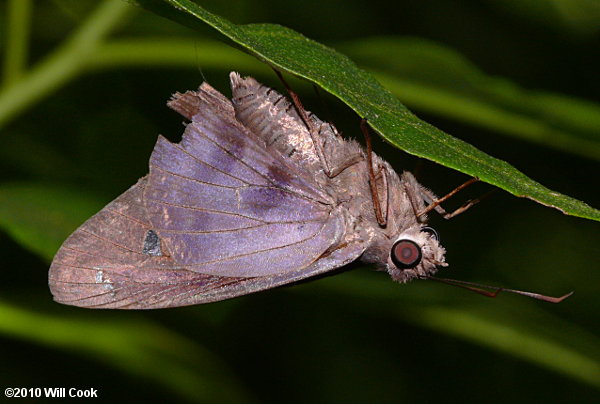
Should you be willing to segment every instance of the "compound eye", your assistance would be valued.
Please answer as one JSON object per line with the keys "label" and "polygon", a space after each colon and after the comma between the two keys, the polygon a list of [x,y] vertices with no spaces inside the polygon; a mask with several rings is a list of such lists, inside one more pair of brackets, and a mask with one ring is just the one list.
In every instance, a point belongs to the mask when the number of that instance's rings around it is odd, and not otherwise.
{"label": "compound eye", "polygon": [[431,227],[427,226],[426,226],[421,229],[422,232],[430,233],[428,234],[432,235],[438,242],[440,239],[439,235],[437,231]]}
{"label": "compound eye", "polygon": [[421,248],[414,241],[407,239],[398,240],[392,247],[391,254],[392,262],[400,269],[406,269],[413,268],[420,263],[422,256]]}

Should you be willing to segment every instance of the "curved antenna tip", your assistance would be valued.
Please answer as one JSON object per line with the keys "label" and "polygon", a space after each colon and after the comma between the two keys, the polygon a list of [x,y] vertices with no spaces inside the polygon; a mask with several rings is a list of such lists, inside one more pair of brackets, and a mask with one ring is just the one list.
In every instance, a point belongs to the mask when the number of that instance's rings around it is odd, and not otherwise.
{"label": "curved antenna tip", "polygon": [[[428,279],[454,286],[460,287],[485,296],[494,298],[501,292],[507,292],[521,295],[546,302],[555,303],[560,303],[572,295],[573,295],[574,291],[572,291],[562,296],[558,297],[549,296],[537,293],[511,289],[486,285],[470,282],[452,279],[442,278],[427,275],[422,277],[422,279]],[[493,291],[486,290],[484,289],[490,289]]]}

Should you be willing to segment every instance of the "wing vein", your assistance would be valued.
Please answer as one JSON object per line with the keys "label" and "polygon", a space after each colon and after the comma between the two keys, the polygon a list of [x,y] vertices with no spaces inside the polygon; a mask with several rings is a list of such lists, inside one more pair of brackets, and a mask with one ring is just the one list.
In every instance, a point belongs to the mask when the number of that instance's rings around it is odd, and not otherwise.
{"label": "wing vein", "polygon": [[144,255],[143,253],[135,251],[127,247],[114,242],[105,237],[98,235],[87,230],[82,228],[80,231],[84,232],[98,239],[111,244],[121,249],[140,255]]}
{"label": "wing vein", "polygon": [[[237,156],[232,153],[228,150],[212,139],[203,132],[200,127],[194,126],[197,131],[199,135],[203,137],[228,154],[237,160],[242,164],[266,180],[274,186],[281,189],[282,187],[278,186],[274,181],[264,174],[257,170],[253,167]],[[253,146],[254,150],[258,152],[264,152],[264,149],[257,148],[254,144]],[[292,167],[286,166],[291,171],[293,170]],[[230,126],[232,124],[226,123]],[[259,185],[258,183],[254,185]]]}
{"label": "wing vein", "polygon": [[[149,163],[150,167],[153,168],[157,169],[161,171],[177,177],[193,181],[201,184],[218,187],[223,188],[232,189],[236,189],[243,188],[245,187],[240,187],[228,186],[220,184],[212,183],[204,181],[199,180],[195,178],[187,176],[167,170],[161,167],[156,165],[157,164]],[[247,182],[243,182],[246,183],[247,185]]]}
{"label": "wing vein", "polygon": [[192,264],[187,265],[190,267],[203,266],[230,260],[261,253],[269,251],[272,251],[300,244],[305,242],[309,240],[314,237],[321,232],[327,223],[324,223],[318,231],[311,235],[305,238],[292,243],[281,246],[272,247],[250,252],[227,257],[221,259],[208,261],[200,263]]}
{"label": "wing vein", "polygon": [[143,227],[148,227],[147,224],[140,220],[131,216],[125,214],[116,210],[110,209],[109,210],[108,205],[105,209],[106,212],[109,212],[123,217],[130,220],[131,221],[137,223]]}
{"label": "wing vein", "polygon": [[221,214],[225,215],[229,215],[238,217],[258,221],[264,223],[270,223],[263,220],[256,218],[232,212],[228,212],[192,206],[180,204],[173,203],[155,199],[147,198],[147,200],[151,201],[168,206],[194,210],[204,212]]}
{"label": "wing vein", "polygon": [[323,220],[298,220],[296,221],[287,221],[267,222],[255,225],[250,226],[231,229],[215,230],[180,230],[158,229],[154,229],[159,232],[164,232],[170,234],[200,234],[223,233],[234,232],[259,228],[273,225],[284,224],[311,223],[319,223]]}
{"label": "wing vein", "polygon": [[235,176],[230,173],[220,169],[205,161],[196,156],[188,151],[184,148],[178,143],[170,143],[174,146],[183,152],[191,157],[196,161],[201,163],[215,170],[216,171],[235,179],[248,185],[251,184],[247,181],[242,179]]}

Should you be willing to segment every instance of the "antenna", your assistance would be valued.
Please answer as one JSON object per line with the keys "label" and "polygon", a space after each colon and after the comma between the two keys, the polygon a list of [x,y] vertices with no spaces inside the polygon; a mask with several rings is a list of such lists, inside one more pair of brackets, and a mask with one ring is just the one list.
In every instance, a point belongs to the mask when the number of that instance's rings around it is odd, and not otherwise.
{"label": "antenna", "polygon": [[[433,280],[442,283],[463,288],[490,298],[494,298],[501,292],[508,292],[525,296],[542,301],[553,303],[559,303],[572,295],[575,291],[572,291],[560,297],[554,297],[536,293],[524,291],[486,285],[470,282],[452,279],[434,277],[426,275],[419,278],[424,279]],[[493,291],[485,290],[487,289],[491,289]]]}

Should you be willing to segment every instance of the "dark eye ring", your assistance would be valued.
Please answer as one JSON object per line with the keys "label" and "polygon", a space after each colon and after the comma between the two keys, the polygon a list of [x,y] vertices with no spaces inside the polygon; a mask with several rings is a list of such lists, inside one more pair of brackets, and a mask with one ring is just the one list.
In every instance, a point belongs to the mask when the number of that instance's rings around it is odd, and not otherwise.
{"label": "dark eye ring", "polygon": [[437,231],[431,227],[427,226],[426,226],[421,229],[422,232],[430,233],[428,234],[432,235],[438,242],[440,239],[439,235]]}
{"label": "dark eye ring", "polygon": [[416,267],[421,262],[422,254],[420,246],[412,240],[408,239],[402,239],[397,241],[396,241],[392,247],[390,255],[392,262],[400,269],[407,269]]}

